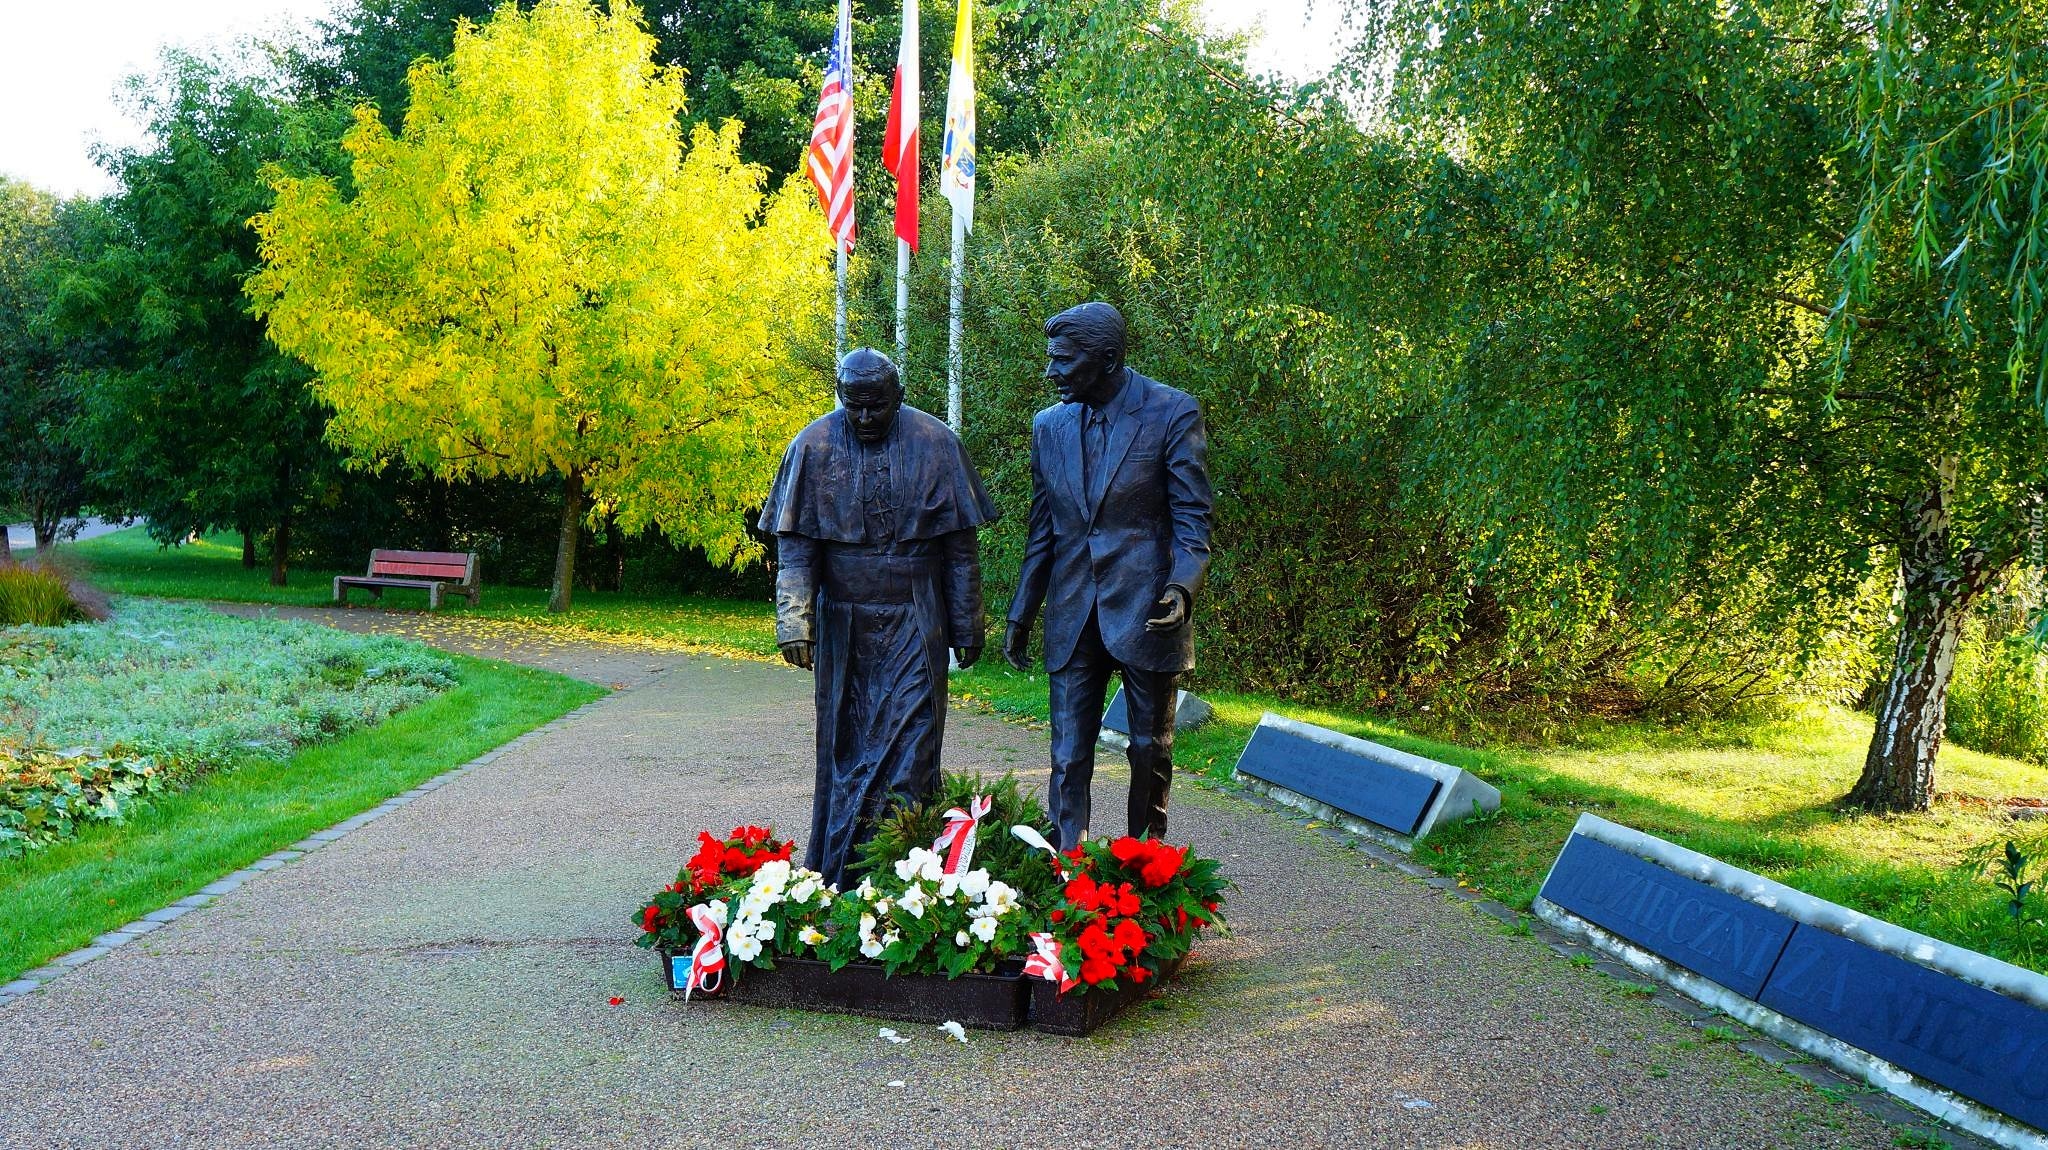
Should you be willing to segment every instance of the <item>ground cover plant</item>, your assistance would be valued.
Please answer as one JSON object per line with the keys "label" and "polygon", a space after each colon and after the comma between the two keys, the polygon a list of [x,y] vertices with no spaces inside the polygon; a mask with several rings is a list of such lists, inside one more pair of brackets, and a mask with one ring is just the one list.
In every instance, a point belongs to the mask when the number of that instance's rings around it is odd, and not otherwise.
{"label": "ground cover plant", "polygon": [[162,795],[119,825],[86,827],[73,839],[0,863],[0,982],[197,890],[222,875],[381,802],[605,693],[602,688],[557,674],[460,656],[446,657],[457,685],[376,725],[281,757],[252,756],[232,770],[206,774],[184,790]]}
{"label": "ground cover plant", "polygon": [[89,821],[119,822],[146,797],[253,757],[282,758],[306,746],[371,725],[456,685],[450,658],[401,639],[359,636],[303,623],[231,618],[194,605],[133,600],[104,622],[56,627],[19,627],[0,632],[0,851],[17,851],[68,838]]}

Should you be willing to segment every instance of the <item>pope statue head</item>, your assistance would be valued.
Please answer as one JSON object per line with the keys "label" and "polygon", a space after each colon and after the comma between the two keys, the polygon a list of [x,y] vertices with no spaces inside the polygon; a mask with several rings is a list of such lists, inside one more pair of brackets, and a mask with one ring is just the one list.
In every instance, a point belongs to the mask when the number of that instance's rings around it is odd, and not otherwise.
{"label": "pope statue head", "polygon": [[888,437],[904,398],[897,366],[889,359],[875,350],[861,348],[848,353],[840,362],[837,374],[838,397],[856,437],[862,443],[879,443]]}

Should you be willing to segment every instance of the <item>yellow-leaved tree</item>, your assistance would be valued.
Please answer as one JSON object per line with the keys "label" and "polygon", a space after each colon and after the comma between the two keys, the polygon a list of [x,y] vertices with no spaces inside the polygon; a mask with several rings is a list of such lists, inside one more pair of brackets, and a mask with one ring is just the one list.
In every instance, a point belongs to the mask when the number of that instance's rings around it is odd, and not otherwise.
{"label": "yellow-leaved tree", "polygon": [[820,337],[829,298],[829,240],[807,190],[791,179],[769,197],[766,171],[738,159],[738,124],[696,130],[685,149],[676,120],[684,94],[680,72],[656,65],[637,8],[617,0],[604,15],[586,0],[543,0],[527,12],[508,2],[483,26],[462,26],[449,59],[414,64],[404,131],[394,138],[371,108],[360,109],[344,143],[354,168],[350,195],[326,179],[274,177],[276,206],[255,219],[264,264],[246,286],[276,345],[313,367],[316,393],[335,410],[327,435],[373,466],[395,458],[445,477],[564,475],[566,483],[550,610],[569,608],[577,531],[585,515],[601,511],[630,533],[650,525],[731,565],[756,553],[741,513],[770,483],[783,443],[829,403],[829,382],[799,367],[801,344]]}

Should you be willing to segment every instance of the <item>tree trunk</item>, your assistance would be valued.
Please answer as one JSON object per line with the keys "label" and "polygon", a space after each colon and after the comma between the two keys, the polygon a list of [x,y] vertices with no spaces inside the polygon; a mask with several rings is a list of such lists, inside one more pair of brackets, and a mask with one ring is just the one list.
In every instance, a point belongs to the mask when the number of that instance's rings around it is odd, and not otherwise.
{"label": "tree trunk", "polygon": [[448,482],[438,477],[429,477],[428,482],[430,533],[429,545],[432,550],[452,551],[452,532],[448,502]]}
{"label": "tree trunk", "polygon": [[625,547],[623,535],[617,524],[616,515],[607,516],[606,529],[606,570],[605,589],[614,592],[622,592],[625,561]]}
{"label": "tree trunk", "polygon": [[568,472],[563,499],[563,506],[555,568],[548,609],[552,613],[566,613],[571,607],[576,554],[584,503],[584,480],[581,468],[573,468]]}
{"label": "tree trunk", "polygon": [[61,521],[46,521],[39,517],[33,520],[32,527],[35,551],[39,557],[46,557],[53,547]]}
{"label": "tree trunk", "polygon": [[1877,704],[1875,727],[1861,776],[1844,802],[1875,811],[1924,811],[1930,808],[1934,792],[1934,765],[1944,733],[1946,697],[1964,621],[1975,598],[2011,559],[1996,560],[1982,545],[1953,549],[1949,506],[1956,464],[1946,460],[1932,489],[1915,509],[1900,547],[1901,623],[1890,676]]}
{"label": "tree trunk", "polygon": [[0,521],[0,567],[11,565],[13,561],[10,536],[11,532],[8,524]]}
{"label": "tree trunk", "polygon": [[242,543],[242,565],[244,569],[253,570],[257,565],[257,550],[255,532],[251,527],[242,527],[241,531]]}
{"label": "tree trunk", "polygon": [[273,535],[273,545],[272,568],[270,578],[271,585],[282,587],[287,585],[291,539],[292,517],[288,510],[280,516]]}

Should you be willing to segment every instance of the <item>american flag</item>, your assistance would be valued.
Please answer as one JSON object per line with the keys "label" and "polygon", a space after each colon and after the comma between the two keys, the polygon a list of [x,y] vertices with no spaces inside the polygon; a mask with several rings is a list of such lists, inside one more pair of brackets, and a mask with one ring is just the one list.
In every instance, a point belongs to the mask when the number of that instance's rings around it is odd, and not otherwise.
{"label": "american flag", "polygon": [[854,115],[850,89],[850,0],[840,0],[838,25],[816,115],[807,156],[807,170],[819,196],[830,230],[844,250],[851,252],[855,236],[853,201],[853,155]]}

